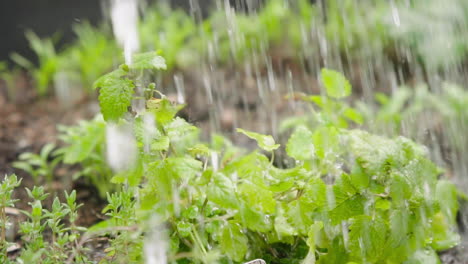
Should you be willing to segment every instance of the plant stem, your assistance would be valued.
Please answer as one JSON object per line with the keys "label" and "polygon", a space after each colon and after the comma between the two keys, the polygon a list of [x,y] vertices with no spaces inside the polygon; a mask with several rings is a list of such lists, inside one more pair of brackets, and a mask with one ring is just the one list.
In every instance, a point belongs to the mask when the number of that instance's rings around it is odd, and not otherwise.
{"label": "plant stem", "polygon": [[206,249],[205,249],[203,244],[199,236],[197,230],[196,232],[196,228],[193,224],[192,226],[192,230],[190,234],[192,238],[193,241],[194,239],[195,244],[199,245],[198,246],[202,251],[205,256],[207,253]]}

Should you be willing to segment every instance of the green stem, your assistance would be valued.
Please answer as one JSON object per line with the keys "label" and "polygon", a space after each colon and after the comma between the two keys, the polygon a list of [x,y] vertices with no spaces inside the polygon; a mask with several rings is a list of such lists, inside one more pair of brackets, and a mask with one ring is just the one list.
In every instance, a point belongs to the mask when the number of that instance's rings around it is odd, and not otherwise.
{"label": "green stem", "polygon": [[199,236],[197,230],[196,232],[196,228],[192,223],[192,230],[190,234],[192,239],[199,247],[202,251],[204,255],[207,255],[207,252]]}

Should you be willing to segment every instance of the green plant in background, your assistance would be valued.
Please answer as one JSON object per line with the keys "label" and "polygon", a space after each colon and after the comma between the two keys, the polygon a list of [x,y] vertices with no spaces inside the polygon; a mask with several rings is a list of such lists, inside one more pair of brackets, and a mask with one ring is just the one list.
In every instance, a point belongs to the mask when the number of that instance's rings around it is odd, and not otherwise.
{"label": "green plant in background", "polygon": [[387,19],[391,18],[391,5],[386,1],[363,1],[357,2],[348,0],[342,1],[331,0],[326,2],[326,22],[324,26],[327,35],[327,39],[339,46],[341,51],[346,52],[359,50],[361,52],[351,53],[359,56],[366,55],[382,52],[383,48],[388,46],[389,39],[387,34],[388,28]]}
{"label": "green plant in background", "polygon": [[74,74],[78,76],[83,86],[84,91],[91,92],[93,83],[98,77],[112,69],[114,65],[118,64],[121,59],[119,48],[113,39],[109,29],[102,25],[94,27],[88,22],[73,25],[73,30],[76,36],[76,40],[71,46],[60,52],[60,70]]}
{"label": "green plant in background", "polygon": [[5,61],[0,61],[0,80],[4,81],[6,86],[7,95],[7,99],[14,100],[17,98],[17,91],[15,91],[15,83],[17,77],[20,76],[20,70],[16,67],[12,69],[8,69],[8,63]]}
{"label": "green plant in background", "polygon": [[[60,162],[60,158],[53,154],[53,152],[55,145],[51,143],[44,145],[39,154],[37,154],[30,152],[22,153],[19,157],[19,161],[14,162],[13,166],[18,169],[21,169],[27,172],[32,176],[34,181],[36,185],[41,183],[44,177],[49,185],[53,180],[54,170],[59,162]],[[52,160],[48,160],[52,158]]]}
{"label": "green plant in background", "polygon": [[171,10],[169,6],[160,4],[152,7],[148,11],[139,26],[139,33],[140,31],[142,45],[145,50],[161,50],[166,62],[167,67],[170,71],[176,67],[192,65],[199,60],[197,53],[201,53],[201,47],[197,47],[197,49],[192,51],[194,42],[199,40],[195,40],[196,38],[200,39],[203,36],[197,36],[199,29],[194,20],[183,11],[179,10]]}
{"label": "green plant in background", "polygon": [[26,31],[25,35],[29,42],[31,49],[36,53],[38,60],[38,65],[37,67],[31,62],[17,53],[13,53],[10,58],[20,66],[28,70],[32,75],[35,81],[37,92],[40,96],[45,96],[49,91],[49,86],[51,85],[54,75],[59,67],[59,59],[55,49],[54,44],[52,38],[46,38],[42,39],[37,36],[34,32],[30,31]]}
{"label": "green plant in background", "polygon": [[322,69],[321,74],[321,82],[325,88],[323,95],[314,95],[296,94],[288,95],[287,98],[292,99],[298,99],[305,102],[312,103],[308,106],[312,114],[304,116],[296,116],[285,119],[280,125],[280,130],[284,132],[298,126],[306,126],[312,129],[321,126],[334,126],[342,128],[347,128],[349,125],[349,121],[351,121],[355,124],[362,124],[364,120],[362,113],[358,109],[351,107],[346,103],[345,98],[351,94],[351,86],[349,82],[341,73],[327,69]]}
{"label": "green plant in background", "polygon": [[427,68],[443,68],[449,66],[458,64],[467,58],[468,50],[468,41],[463,37],[466,33],[466,29],[468,14],[468,2],[461,0],[450,0],[443,2],[432,0],[427,1],[421,0],[413,0],[409,5],[403,2],[398,5],[399,19],[398,23],[389,23],[388,32],[397,41],[411,48],[417,55],[418,60],[422,61]]}
{"label": "green plant in background", "polygon": [[75,126],[66,127],[62,125],[58,127],[60,140],[64,142],[65,146],[56,151],[61,161],[65,164],[81,164],[81,169],[72,176],[73,181],[83,176],[90,183],[97,188],[100,197],[104,198],[106,193],[115,191],[115,187],[110,181],[113,175],[112,171],[107,164],[105,155],[106,129],[105,124],[101,116],[99,116],[89,121],[81,121]]}

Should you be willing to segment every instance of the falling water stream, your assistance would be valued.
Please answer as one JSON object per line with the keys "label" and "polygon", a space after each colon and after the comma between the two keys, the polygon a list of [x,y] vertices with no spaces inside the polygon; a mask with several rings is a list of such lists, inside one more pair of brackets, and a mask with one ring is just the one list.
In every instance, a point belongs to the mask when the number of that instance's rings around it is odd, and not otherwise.
{"label": "falling water stream", "polygon": [[[223,10],[224,17],[220,17],[219,32],[214,28],[214,38],[204,39],[206,54],[188,70],[176,72],[167,87],[160,88],[169,96],[173,96],[178,103],[188,103],[189,117],[208,134],[217,130],[232,136],[236,127],[270,134],[281,140],[282,134],[277,128],[285,117],[306,113],[307,109],[299,102],[285,100],[283,95],[294,92],[323,93],[318,78],[322,66],[343,72],[351,81],[354,91],[353,100],[369,106],[373,112],[377,104],[375,98],[376,93],[384,92],[396,95],[404,86],[423,89],[439,94],[444,93],[451,83],[458,84],[463,91],[468,80],[467,68],[456,59],[460,56],[453,51],[460,48],[461,43],[468,43],[468,5],[462,0],[400,1],[392,0],[390,9],[380,12],[366,13],[362,8],[366,4],[348,1],[339,8],[343,21],[342,30],[356,33],[361,39],[341,39],[340,32],[330,32],[325,29],[327,1],[316,1],[317,13],[315,19],[308,24],[294,25],[300,28],[300,48],[288,46],[271,47],[269,41],[259,36],[259,49],[246,49],[248,59],[238,64],[232,56],[224,64],[219,63],[221,37],[228,37],[232,55],[245,37],[236,27],[235,17],[246,12],[254,18],[261,5],[259,1],[234,1],[232,5],[227,1],[216,1],[212,8]],[[466,107],[463,113],[454,118],[443,117],[437,120],[431,111],[405,116],[399,128],[378,125],[378,120],[373,120],[367,129],[373,132],[394,136],[401,134],[427,146],[434,161],[442,167],[447,168],[453,180],[464,190],[468,190],[468,139],[465,134],[468,130]],[[131,64],[132,54],[141,48],[138,33],[138,19],[146,19],[138,14],[138,2],[134,0],[113,0],[111,6],[111,19],[116,40],[121,45],[127,64]],[[108,129],[108,157],[110,165],[116,170],[124,169],[136,154],[135,142],[127,128],[110,125]],[[145,250],[149,263],[166,263],[164,254],[151,248],[160,248],[165,243],[160,236],[152,233],[148,236]],[[395,43],[389,43],[371,38],[375,32],[367,32],[370,25],[380,16],[391,30],[380,34],[391,34],[402,37]],[[195,21],[201,21],[203,1],[189,0],[190,14]],[[154,119],[146,118],[147,135],[151,135]],[[291,9],[297,8],[293,1],[284,1],[283,5]],[[458,251],[463,252],[468,242],[466,235]],[[286,57],[300,57],[296,62],[287,61]],[[461,220],[467,225],[466,207]],[[416,47],[412,41],[416,38],[421,40]],[[236,139],[238,143],[248,145],[242,139]],[[227,26],[228,36],[221,36]],[[373,1],[362,1],[373,7]],[[163,39],[165,32],[159,32]]]}

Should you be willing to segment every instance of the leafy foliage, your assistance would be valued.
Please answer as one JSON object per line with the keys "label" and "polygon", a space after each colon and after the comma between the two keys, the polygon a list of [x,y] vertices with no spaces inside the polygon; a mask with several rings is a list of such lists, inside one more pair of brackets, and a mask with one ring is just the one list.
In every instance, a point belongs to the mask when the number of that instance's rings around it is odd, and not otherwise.
{"label": "leafy foliage", "polygon": [[[138,161],[134,168],[115,174],[111,180],[119,186],[120,191],[107,194],[108,204],[104,211],[109,218],[91,228],[85,236],[109,236],[110,243],[102,262],[142,263],[144,256],[142,250],[153,229],[162,229],[170,244],[166,251],[169,261],[185,263],[212,263],[243,262],[253,258],[263,258],[272,263],[393,263],[437,261],[436,251],[451,248],[459,242],[459,236],[454,232],[458,193],[453,183],[438,179],[442,171],[428,159],[425,148],[404,137],[387,138],[356,129],[348,129],[348,121],[355,121],[359,118],[349,118],[349,110],[357,117],[360,113],[346,104],[343,99],[352,91],[348,81],[339,73],[324,69],[327,96],[302,96],[304,100],[311,102],[322,111],[314,111],[315,122],[296,126],[286,145],[286,152],[294,161],[289,168],[277,168],[260,150],[246,154],[221,136],[215,136],[211,144],[200,141],[198,129],[175,114],[182,107],[174,105],[163,96],[147,98],[146,107],[142,112],[130,115],[122,108],[115,114],[105,107],[101,108],[104,118],[110,123],[119,120],[133,125],[138,148]],[[91,155],[102,152],[102,130],[109,124],[96,119],[94,124],[86,124],[68,135],[70,146],[63,150],[65,160],[85,162]],[[43,214],[41,201],[42,192],[37,189],[30,194],[35,197],[28,234],[37,242],[27,248],[41,250],[46,246],[39,227],[45,216],[51,217],[47,224],[55,235],[64,230],[60,221],[66,214],[58,201],[53,202],[51,215]],[[116,99],[113,91],[132,89],[136,77],[131,75],[132,68],[125,65],[95,82],[101,89],[101,105]],[[238,131],[255,140],[261,149],[272,154],[280,147],[271,136],[239,129]],[[150,65],[159,68],[144,55],[139,71]],[[86,137],[87,131],[94,131],[96,139]],[[68,244],[59,244],[63,250]]]}
{"label": "leafy foliage", "polygon": [[[452,183],[437,180],[441,170],[427,159],[424,148],[403,137],[389,139],[362,131],[345,129],[345,111],[329,111],[331,103],[333,109],[351,109],[344,102],[335,100],[334,96],[340,98],[350,93],[349,83],[339,74],[334,72],[326,78],[338,78],[328,81],[328,86],[334,85],[329,98],[306,97],[326,111],[320,113],[321,120],[330,120],[310,126],[298,126],[288,141],[286,152],[296,160],[295,166],[285,169],[276,168],[264,155],[257,152],[245,155],[235,150],[233,157],[220,165],[216,159],[207,159],[213,155],[224,157],[228,153],[226,148],[202,143],[194,136],[180,145],[180,137],[198,129],[171,115],[156,122],[157,137],[151,138],[155,144],[166,135],[170,142],[162,148],[144,148],[145,143],[141,146],[140,155],[142,161],[152,157],[143,170],[141,181],[131,189],[142,199],[134,203],[136,218],[132,217],[140,228],[140,235],[144,233],[144,224],[155,213],[166,221],[173,246],[173,254],[183,254],[188,261],[199,262],[228,259],[238,262],[244,261],[251,257],[260,257],[276,261],[296,259],[311,263],[378,262],[401,263],[408,260],[422,261],[430,256],[420,253],[423,249],[440,250],[454,246],[459,239],[451,230],[455,224],[453,215],[457,210],[457,194]],[[272,137],[239,129],[238,131],[255,140],[262,150],[270,152],[280,147]],[[291,249],[282,257],[273,254],[281,244],[293,244],[303,241],[307,247]],[[148,115],[158,111],[165,113],[163,99],[148,101]],[[442,203],[451,205],[443,211]]]}

